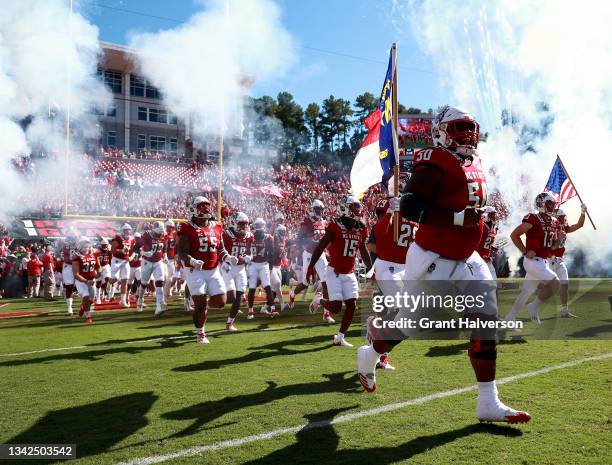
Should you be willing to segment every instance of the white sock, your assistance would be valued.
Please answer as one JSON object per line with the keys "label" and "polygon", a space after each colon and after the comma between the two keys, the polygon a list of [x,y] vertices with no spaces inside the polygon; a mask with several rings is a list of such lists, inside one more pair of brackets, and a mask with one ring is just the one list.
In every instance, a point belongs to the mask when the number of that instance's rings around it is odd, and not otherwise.
{"label": "white sock", "polygon": [[491,381],[489,382],[477,382],[478,387],[479,391],[478,399],[487,402],[499,402],[497,386],[495,381]]}
{"label": "white sock", "polygon": [[67,298],[66,300],[68,311],[72,311],[73,298],[71,297],[72,298]]}
{"label": "white sock", "polygon": [[313,298],[312,303],[316,305],[320,304],[320,303],[322,296],[318,294]]}
{"label": "white sock", "polygon": [[275,312],[275,306],[274,304],[270,306],[270,310],[271,312]]}
{"label": "white sock", "polygon": [[254,311],[252,307],[249,307],[248,310],[249,313],[253,313]]}
{"label": "white sock", "polygon": [[127,294],[125,293],[121,293],[121,302],[127,302]]}
{"label": "white sock", "polygon": [[[369,366],[375,367],[375,366],[378,361],[381,354],[377,353],[375,349],[374,349],[372,345],[368,346],[367,351],[365,352],[367,360]],[[340,334],[342,333],[337,333]]]}
{"label": "white sock", "polygon": [[89,318],[91,315],[90,316],[90,311],[86,311],[84,314],[85,318]]}
{"label": "white sock", "polygon": [[156,288],[156,302],[160,304],[163,303],[163,299],[164,297],[162,288]]}
{"label": "white sock", "polygon": [[344,333],[338,332],[337,335],[338,339],[344,339],[345,336]]}
{"label": "white sock", "polygon": [[204,326],[200,328],[196,328],[197,335],[198,334],[203,334],[204,332]]}
{"label": "white sock", "polygon": [[227,322],[227,324],[232,324],[234,320],[234,318],[228,317]]}

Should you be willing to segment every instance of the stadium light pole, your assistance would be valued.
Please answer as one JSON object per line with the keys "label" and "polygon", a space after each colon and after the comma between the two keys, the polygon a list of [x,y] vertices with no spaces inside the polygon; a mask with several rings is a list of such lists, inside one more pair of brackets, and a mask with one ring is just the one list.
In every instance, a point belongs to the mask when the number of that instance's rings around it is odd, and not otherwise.
{"label": "stadium light pole", "polygon": [[[224,109],[225,105],[224,96],[221,103],[220,118],[219,149],[219,162],[218,177],[217,212],[217,221],[221,221],[222,198],[223,180],[223,166],[224,144],[225,120]],[[228,0],[225,0],[224,4],[225,8],[225,25],[224,34],[227,35],[228,31],[230,15]],[[224,39],[224,43],[228,44],[228,41]],[[223,38],[227,40],[227,37]]]}
{"label": "stadium light pole", "polygon": [[[64,216],[68,216],[68,178],[70,153],[71,149],[70,130],[71,98],[70,100],[71,90],[71,72],[70,57],[67,53],[67,80],[66,111],[65,110],[66,116],[65,129],[66,133],[65,142],[65,169],[64,190],[65,188],[64,197]],[[73,0],[69,0],[69,19],[68,17],[69,36],[72,41],[73,28],[72,27],[73,5]]]}

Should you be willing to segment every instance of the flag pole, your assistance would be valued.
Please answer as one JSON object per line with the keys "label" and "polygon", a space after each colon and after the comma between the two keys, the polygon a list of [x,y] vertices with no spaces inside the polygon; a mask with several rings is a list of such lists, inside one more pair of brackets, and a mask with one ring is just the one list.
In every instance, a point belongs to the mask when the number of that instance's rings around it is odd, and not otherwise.
{"label": "flag pole", "polygon": [[[220,224],[222,221],[221,215],[222,207],[223,174],[224,136],[225,128],[224,99],[221,104],[220,126],[219,139],[219,159],[218,163],[217,202],[217,220]],[[228,29],[230,16],[229,5],[227,0],[225,2],[225,34],[228,34]],[[225,40],[226,44],[227,40]]]}
{"label": "flag pole", "polygon": [[[393,75],[392,95],[393,100],[392,103],[393,131],[394,141],[393,139],[394,148],[395,162],[393,174],[394,182],[393,197],[398,197],[399,193],[399,165],[398,161],[399,155],[397,148],[398,115],[397,77],[397,49],[395,41],[392,45]],[[394,212],[393,227],[394,241],[397,242],[399,235],[399,224],[400,220],[398,211]]]}
{"label": "flag pole", "polygon": [[[584,203],[578,191],[576,186],[573,182],[559,155],[557,153],[557,159],[559,160],[560,164],[566,175],[573,187],[576,192],[576,194],[581,203],[584,204]],[[595,226],[590,214],[588,210],[587,209],[586,213],[595,231],[596,230],[597,230],[596,226]]]}

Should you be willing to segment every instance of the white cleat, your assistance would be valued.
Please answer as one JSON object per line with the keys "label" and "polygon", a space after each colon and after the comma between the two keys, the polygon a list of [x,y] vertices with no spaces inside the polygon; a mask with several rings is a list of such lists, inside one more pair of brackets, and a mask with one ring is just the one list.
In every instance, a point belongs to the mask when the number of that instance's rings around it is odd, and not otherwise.
{"label": "white cleat", "polygon": [[198,333],[197,336],[197,343],[200,344],[209,344],[210,342],[205,333]]}
{"label": "white cleat", "polygon": [[540,325],[542,323],[541,322],[538,309],[536,305],[535,304],[536,300],[528,305],[527,306],[528,312],[531,319],[536,325]]}
{"label": "white cleat", "polygon": [[270,313],[270,312],[267,305],[263,305],[261,308],[259,313],[269,315]]}
{"label": "white cleat", "polygon": [[136,311],[140,313],[141,312],[143,311],[143,303],[141,298],[137,299],[136,307]]}
{"label": "white cleat", "polygon": [[309,305],[309,312],[312,314],[317,313],[317,312],[319,308],[319,304],[315,303],[313,300]]}
{"label": "white cleat", "polygon": [[359,380],[363,388],[368,392],[374,392],[377,386],[376,384],[375,367],[379,357],[374,353],[375,357],[372,357],[372,351],[370,350],[370,346],[360,346],[357,351],[358,365],[358,374]]}
{"label": "white cleat", "polygon": [[96,306],[97,305],[101,305],[102,301],[101,303],[101,298],[98,296],[95,301]]}
{"label": "white cleat", "polygon": [[254,312],[252,311],[248,311],[247,317],[245,317],[249,320],[255,319],[254,318]]}
{"label": "white cleat", "polygon": [[125,308],[129,308],[130,307],[129,303],[124,300],[123,299],[120,303],[120,306]]}
{"label": "white cleat", "polygon": [[226,331],[237,331],[237,329],[234,325],[233,323],[226,323]]}
{"label": "white cleat", "polygon": [[379,360],[377,363],[376,368],[379,369],[391,370],[395,370],[396,368],[390,364],[388,357],[388,355],[384,354],[382,355],[381,355]]}
{"label": "white cleat", "polygon": [[336,334],[333,339],[333,346],[353,347],[353,345],[347,342],[343,336],[338,336],[340,335]]}
{"label": "white cleat", "polygon": [[568,307],[567,309],[563,309],[561,313],[561,317],[566,318],[577,318],[577,316],[571,313]]}
{"label": "white cleat", "polygon": [[325,310],[323,314],[323,321],[328,324],[334,324],[335,322],[335,321],[332,317],[330,312],[327,310]]}
{"label": "white cleat", "polygon": [[525,423],[531,421],[531,416],[529,413],[515,410],[505,405],[500,401],[481,402],[479,399],[477,406],[476,416],[479,421],[484,422],[501,422],[513,424],[518,423]]}

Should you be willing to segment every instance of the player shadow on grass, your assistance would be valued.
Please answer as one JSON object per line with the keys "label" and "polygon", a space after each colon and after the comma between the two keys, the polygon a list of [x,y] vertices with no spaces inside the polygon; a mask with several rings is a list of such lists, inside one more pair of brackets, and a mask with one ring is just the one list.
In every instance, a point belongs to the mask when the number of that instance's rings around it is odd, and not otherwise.
{"label": "player shadow on grass", "polygon": [[569,334],[567,334],[567,337],[580,338],[594,338],[599,337],[603,338],[608,339],[612,336],[612,323],[605,323],[607,322],[611,322],[612,320],[609,319],[605,320],[599,320],[606,324],[590,327],[579,330]]}
{"label": "player shadow on grass", "polygon": [[[268,386],[263,391],[235,396],[229,396],[221,399],[199,403],[176,411],[164,413],[161,418],[172,420],[195,420],[192,424],[181,431],[174,434],[167,439],[194,434],[204,426],[229,413],[255,406],[262,406],[276,401],[283,400],[296,396],[313,395],[332,393],[362,393],[356,373],[348,371],[323,375],[325,381],[301,383],[279,386],[274,381],[267,381]],[[236,422],[230,422],[215,426],[225,426]],[[264,412],[262,416],[268,414]]]}
{"label": "player shadow on grass", "polygon": [[[469,341],[460,343],[438,346],[431,346],[425,356],[429,357],[450,356],[459,355],[469,349],[471,343]],[[512,339],[504,340],[501,335],[497,345],[523,344],[528,342],[520,336],[512,336]]]}
{"label": "player shadow on grass", "polygon": [[70,360],[97,361],[116,354],[128,354],[133,355],[155,350],[159,350],[179,347],[191,341],[183,340],[162,340],[151,346],[141,347],[130,346],[115,348],[103,348],[95,350],[88,350],[50,355],[31,359],[17,359],[4,361],[0,362],[0,367],[9,366],[18,366],[50,362]]}
{"label": "player shadow on grass", "polygon": [[[249,352],[244,355],[233,358],[224,358],[216,360],[207,360],[194,364],[176,367],[171,371],[185,372],[209,370],[222,368],[228,366],[258,361],[269,358],[278,356],[297,355],[317,352],[329,349],[333,338],[329,335],[318,335],[297,339],[288,339],[261,346],[246,348]],[[330,344],[321,345],[314,347],[300,350],[289,348],[291,346],[300,346],[318,344],[326,342]],[[361,335],[359,330],[352,330],[347,333],[348,337]]]}
{"label": "player shadow on grass", "polygon": [[[8,440],[11,444],[34,444],[38,443],[53,444],[76,444],[76,453],[78,458],[97,455],[103,453],[149,424],[146,415],[159,397],[152,392],[148,391],[117,396],[97,402],[59,410],[49,411],[27,430]],[[36,463],[44,463],[41,459]]]}
{"label": "player shadow on grass", "polygon": [[[332,419],[346,409],[334,409],[314,414],[304,415],[309,423],[296,433],[296,442],[282,449],[272,452],[266,456],[243,463],[243,465],[294,464],[314,464],[319,465],[325,463],[360,465],[385,465],[407,460],[415,456],[473,434],[491,434],[516,438],[522,436],[522,431],[508,426],[477,424],[468,425],[455,430],[429,435],[416,437],[396,446],[384,446],[368,448],[348,449],[337,450],[342,438],[336,431]],[[410,429],[395,429],[396,436],[410,435]],[[375,443],[379,442],[376,436],[370,436],[369,443]]]}

